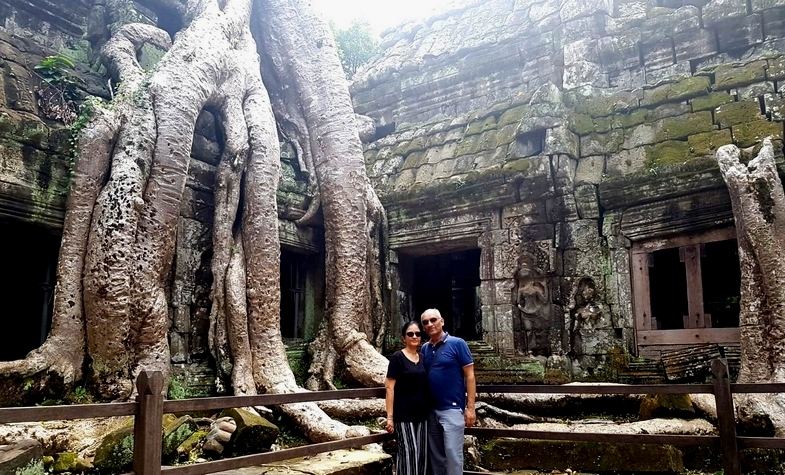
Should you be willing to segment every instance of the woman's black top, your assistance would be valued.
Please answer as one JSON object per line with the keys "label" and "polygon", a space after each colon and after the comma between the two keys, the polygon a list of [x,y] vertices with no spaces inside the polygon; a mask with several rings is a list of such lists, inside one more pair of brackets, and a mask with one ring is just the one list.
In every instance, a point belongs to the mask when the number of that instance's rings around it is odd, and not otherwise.
{"label": "woman's black top", "polygon": [[426,372],[421,357],[419,362],[415,363],[409,360],[400,349],[390,357],[387,374],[387,378],[395,379],[393,409],[393,422],[420,422],[426,420],[428,415],[427,380]]}

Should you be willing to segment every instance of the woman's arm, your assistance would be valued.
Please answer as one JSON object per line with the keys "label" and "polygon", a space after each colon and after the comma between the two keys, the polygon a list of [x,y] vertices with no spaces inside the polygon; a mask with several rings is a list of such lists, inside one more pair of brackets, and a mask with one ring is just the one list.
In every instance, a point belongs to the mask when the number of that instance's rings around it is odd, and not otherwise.
{"label": "woman's arm", "polygon": [[386,391],[385,402],[387,418],[386,419],[385,429],[391,433],[394,431],[393,420],[394,392],[395,383],[395,379],[387,378],[385,380],[385,387]]}

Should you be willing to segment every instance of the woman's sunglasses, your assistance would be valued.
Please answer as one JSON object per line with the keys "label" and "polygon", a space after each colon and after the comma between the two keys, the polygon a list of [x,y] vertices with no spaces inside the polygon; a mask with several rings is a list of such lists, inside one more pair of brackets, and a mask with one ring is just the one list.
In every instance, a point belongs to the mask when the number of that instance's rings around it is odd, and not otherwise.
{"label": "woman's sunglasses", "polygon": [[421,332],[417,331],[410,331],[406,333],[407,338],[408,337],[418,337],[418,339],[421,335]]}

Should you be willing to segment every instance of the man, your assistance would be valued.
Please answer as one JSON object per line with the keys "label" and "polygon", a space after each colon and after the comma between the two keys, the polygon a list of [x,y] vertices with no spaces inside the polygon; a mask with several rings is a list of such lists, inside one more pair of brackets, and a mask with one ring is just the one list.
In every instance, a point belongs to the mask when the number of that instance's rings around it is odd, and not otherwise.
{"label": "man", "polygon": [[463,456],[464,428],[473,426],[476,420],[475,409],[476,390],[473,359],[467,344],[463,339],[448,335],[443,329],[444,321],[438,309],[428,309],[421,315],[421,322],[429,340],[421,349],[423,361],[427,372],[431,406],[428,424],[429,465],[433,475],[459,475],[463,473]]}

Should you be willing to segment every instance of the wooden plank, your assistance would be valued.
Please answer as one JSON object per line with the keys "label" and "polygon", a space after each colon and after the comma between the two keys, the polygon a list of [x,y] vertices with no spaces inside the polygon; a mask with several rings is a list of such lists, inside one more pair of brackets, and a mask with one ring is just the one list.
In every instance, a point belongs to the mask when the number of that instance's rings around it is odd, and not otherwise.
{"label": "wooden plank", "polygon": [[573,385],[478,385],[477,390],[478,394],[501,393],[563,394],[679,394],[702,393],[713,393],[713,386],[709,384],[679,384],[667,385],[659,384],[651,385],[589,384]]}
{"label": "wooden plank", "polygon": [[136,415],[137,405],[134,401],[125,403],[115,403],[80,405],[35,407],[0,408],[0,424],[22,422],[31,422],[61,420],[88,419],[93,418]]}
{"label": "wooden plank", "polygon": [[164,411],[168,413],[220,409],[234,407],[261,406],[303,402],[380,397],[384,397],[386,390],[382,387],[370,388],[324,391],[277,394],[267,394],[251,396],[236,396],[201,398],[178,400],[168,400],[164,402]]}
{"label": "wooden plank", "polygon": [[688,313],[685,328],[705,328],[703,297],[702,280],[700,257],[700,244],[694,244],[686,246],[680,248],[683,252],[686,275],[688,306]]}
{"label": "wooden plank", "polygon": [[535,431],[515,429],[473,428],[465,428],[465,434],[483,437],[504,437],[540,440],[575,441],[634,444],[661,444],[679,446],[696,446],[715,445],[719,443],[721,437],[715,436],[638,434],[593,433]]}
{"label": "wooden plank", "polygon": [[731,389],[734,394],[741,393],[785,393],[785,383],[749,383],[743,384],[739,383],[731,384]]}
{"label": "wooden plank", "polygon": [[159,371],[150,372],[142,371],[137,379],[137,400],[139,404],[139,410],[134,421],[134,444],[133,467],[135,475],[160,475],[161,469],[163,398],[163,374]]}
{"label": "wooden plank", "polygon": [[650,286],[649,281],[649,269],[648,264],[649,258],[649,254],[636,254],[634,253],[631,260],[632,269],[633,287],[633,307],[636,323],[636,331],[648,330],[652,330],[651,317]]}
{"label": "wooden plank", "polygon": [[171,467],[163,467],[162,473],[169,475],[201,475],[276,462],[300,457],[304,457],[330,451],[349,448],[354,448],[369,444],[382,442],[393,438],[393,434],[382,433],[367,436],[350,438],[335,441],[313,444],[305,446],[265,453],[243,456],[196,464]]}
{"label": "wooden plank", "polygon": [[635,243],[635,252],[648,253],[659,250],[677,247],[696,245],[698,244],[721,241],[732,239],[736,239],[736,231],[734,226],[710,230],[702,233],[685,235],[649,240]]}
{"label": "wooden plank", "polygon": [[723,454],[724,475],[741,475],[735,418],[735,412],[731,390],[727,365],[720,359],[715,359],[712,363],[712,372],[714,376],[714,388],[719,432]]}
{"label": "wooden plank", "polygon": [[688,345],[704,343],[739,343],[740,339],[740,333],[738,328],[705,328],[699,329],[659,330],[639,331],[637,338],[638,346],[657,345]]}
{"label": "wooden plank", "polygon": [[740,449],[752,448],[775,449],[785,449],[785,438],[754,437],[737,437],[738,444]]}

